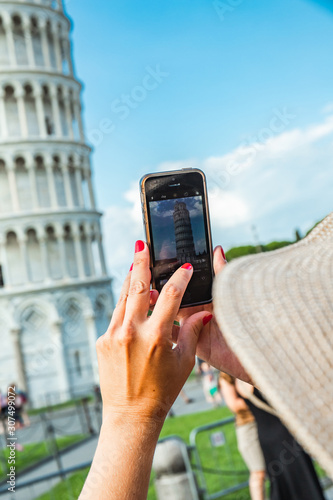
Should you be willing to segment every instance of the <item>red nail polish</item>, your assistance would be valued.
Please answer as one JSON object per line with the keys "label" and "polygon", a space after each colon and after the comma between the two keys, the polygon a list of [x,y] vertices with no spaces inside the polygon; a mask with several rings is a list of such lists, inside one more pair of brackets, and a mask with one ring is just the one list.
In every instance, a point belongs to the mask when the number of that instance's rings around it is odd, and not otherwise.
{"label": "red nail polish", "polygon": [[190,270],[192,269],[192,265],[190,263],[186,263],[181,266],[181,267],[185,269]]}
{"label": "red nail polish", "polygon": [[138,240],[137,242],[136,240],[135,249],[135,253],[141,252],[144,248],[144,242],[140,240]]}
{"label": "red nail polish", "polygon": [[227,261],[226,256],[223,248],[221,246],[221,250],[223,258],[227,263]]}
{"label": "red nail polish", "polygon": [[214,315],[210,314],[208,315],[205,317],[204,317],[202,321],[204,326],[208,324],[211,320],[214,317],[212,316]]}
{"label": "red nail polish", "polygon": [[129,270],[129,272],[131,272],[133,268],[133,262]]}

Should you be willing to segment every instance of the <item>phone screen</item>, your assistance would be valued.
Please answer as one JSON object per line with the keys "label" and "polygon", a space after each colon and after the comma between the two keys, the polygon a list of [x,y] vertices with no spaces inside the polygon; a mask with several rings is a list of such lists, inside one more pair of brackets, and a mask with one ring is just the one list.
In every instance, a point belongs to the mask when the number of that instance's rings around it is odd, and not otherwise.
{"label": "phone screen", "polygon": [[193,172],[150,179],[146,180],[146,198],[149,222],[154,284],[157,290],[161,291],[163,286],[179,266],[190,262],[193,266],[193,276],[183,298],[182,305],[206,303],[211,300],[212,276],[211,250],[209,242],[207,213],[202,176],[198,173]]}

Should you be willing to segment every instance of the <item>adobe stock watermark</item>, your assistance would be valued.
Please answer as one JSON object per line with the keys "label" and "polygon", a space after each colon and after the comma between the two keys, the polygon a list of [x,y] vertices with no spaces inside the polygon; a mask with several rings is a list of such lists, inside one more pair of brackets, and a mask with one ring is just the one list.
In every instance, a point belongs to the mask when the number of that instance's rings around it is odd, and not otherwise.
{"label": "adobe stock watermark", "polygon": [[224,1],[218,0],[214,0],[213,2],[213,6],[218,16],[221,21],[224,21],[228,15],[236,10],[238,6],[242,4],[245,0],[228,0]]}
{"label": "adobe stock watermark", "polygon": [[[288,126],[297,116],[288,110],[286,106],[282,108],[273,108],[272,113],[273,115],[269,121],[268,126],[261,128],[255,136],[251,136],[237,147],[234,154],[223,168],[217,172],[210,172],[209,177],[216,184],[218,188],[226,189],[233,178],[242,173],[249,164],[254,161],[259,152],[263,152],[268,145],[270,139],[285,131]],[[219,189],[214,192],[214,188],[210,196],[219,195]]]}
{"label": "adobe stock watermark", "polygon": [[[123,93],[117,98],[112,101],[110,107],[112,112],[118,120],[124,121],[129,117],[132,111],[137,109],[147,98],[149,94],[156,90],[161,85],[165,79],[169,77],[169,72],[163,71],[158,63],[155,67],[149,66],[145,67],[146,72],[139,85],[134,86],[128,93]],[[104,118],[100,120],[98,128],[90,130],[87,135],[88,140],[94,147],[98,147],[102,142],[105,135],[108,135],[115,131],[116,127],[115,120],[108,118]]]}

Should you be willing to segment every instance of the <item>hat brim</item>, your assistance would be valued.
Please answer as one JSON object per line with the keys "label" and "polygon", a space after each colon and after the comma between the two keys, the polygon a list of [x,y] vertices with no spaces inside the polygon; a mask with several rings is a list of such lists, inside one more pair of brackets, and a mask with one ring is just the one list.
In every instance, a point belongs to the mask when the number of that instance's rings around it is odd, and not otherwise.
{"label": "hat brim", "polygon": [[213,295],[215,315],[225,339],[257,386],[265,395],[294,436],[333,478],[333,282],[333,214],[330,214],[307,238],[296,244],[277,251],[239,259],[232,262],[215,279]]}

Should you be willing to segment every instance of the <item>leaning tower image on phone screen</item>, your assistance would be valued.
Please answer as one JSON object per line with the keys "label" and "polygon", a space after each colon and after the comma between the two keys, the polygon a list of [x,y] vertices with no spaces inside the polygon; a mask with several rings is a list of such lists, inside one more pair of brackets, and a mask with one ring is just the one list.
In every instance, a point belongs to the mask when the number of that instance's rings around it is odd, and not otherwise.
{"label": "leaning tower image on phone screen", "polygon": [[175,232],[175,237],[177,256],[178,261],[182,264],[187,262],[192,261],[195,256],[195,248],[193,238],[192,228],[191,224],[190,215],[185,202],[179,202],[179,201],[175,203],[173,215],[174,224]]}

